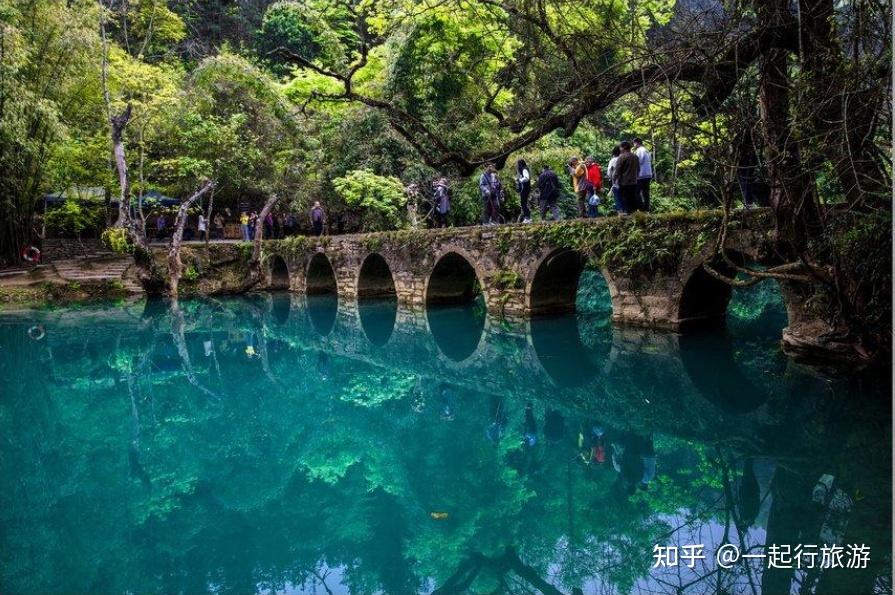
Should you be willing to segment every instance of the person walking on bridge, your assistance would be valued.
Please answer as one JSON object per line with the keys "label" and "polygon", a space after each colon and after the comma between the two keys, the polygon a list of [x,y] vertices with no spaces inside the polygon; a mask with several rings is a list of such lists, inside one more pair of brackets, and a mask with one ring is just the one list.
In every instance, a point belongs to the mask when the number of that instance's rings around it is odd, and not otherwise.
{"label": "person walking on bridge", "polygon": [[639,170],[639,161],[637,155],[632,152],[631,145],[628,141],[623,141],[620,145],[620,154],[616,163],[613,175],[613,183],[618,185],[622,204],[625,213],[630,214],[641,209],[638,193],[638,187],[637,183]]}
{"label": "person walking on bridge", "polygon": [[197,225],[200,238],[204,241],[208,240],[207,221],[204,214],[200,213],[198,217],[198,223]]}
{"label": "person walking on bridge", "polygon": [[587,180],[592,187],[592,191],[587,199],[587,213],[589,218],[595,218],[599,216],[598,206],[600,202],[599,196],[602,191],[602,172],[599,164],[593,156],[588,156],[585,160],[585,164],[587,172]]}
{"label": "person walking on bridge", "polygon": [[538,178],[537,183],[539,194],[539,203],[541,220],[546,222],[546,214],[549,209],[555,222],[561,218],[557,204],[559,196],[559,180],[555,172],[551,169],[549,165],[544,165],[541,173]]}
{"label": "person walking on bridge", "polygon": [[163,212],[158,215],[156,222],[156,234],[158,239],[162,239],[166,233],[167,221],[164,213]]}
{"label": "person walking on bridge", "polygon": [[310,219],[314,236],[319,236],[323,235],[325,220],[326,219],[325,212],[319,201],[316,200],[310,212]]}
{"label": "person walking on bridge", "polygon": [[639,168],[637,182],[639,200],[641,209],[648,212],[650,209],[650,187],[653,176],[653,171],[650,154],[644,146],[640,137],[633,140],[634,146],[634,152],[638,158]]}
{"label": "person walking on bridge", "polygon": [[578,218],[586,218],[586,213],[587,189],[586,187],[587,175],[587,169],[584,164],[580,162],[577,156],[570,159],[569,164],[569,171],[572,182],[572,189],[577,198]]}
{"label": "person walking on bridge", "polygon": [[502,192],[502,187],[494,164],[488,164],[480,177],[479,184],[480,193],[483,203],[482,225],[496,225],[498,221],[498,212],[500,200]]}
{"label": "person walking on bridge", "polygon": [[525,224],[531,223],[531,214],[529,204],[529,198],[531,191],[531,176],[530,171],[524,159],[517,160],[517,172],[516,181],[517,187],[520,197],[520,204],[522,212],[522,223]]}
{"label": "person walking on bridge", "polygon": [[621,153],[620,147],[617,145],[612,150],[612,156],[607,165],[607,178],[609,179],[611,186],[611,191],[613,198],[615,209],[619,215],[623,215],[627,214],[621,201],[620,188],[617,183],[615,175],[618,159]]}
{"label": "person walking on bridge", "polygon": [[448,215],[450,211],[451,201],[450,191],[446,178],[439,178],[434,185],[434,192],[435,204],[434,208],[436,219],[436,227],[440,228],[444,228],[448,227]]}
{"label": "person walking on bridge", "polygon": [[242,231],[243,241],[247,242],[251,240],[249,229],[250,218],[247,212],[243,211],[240,215],[239,219]]}

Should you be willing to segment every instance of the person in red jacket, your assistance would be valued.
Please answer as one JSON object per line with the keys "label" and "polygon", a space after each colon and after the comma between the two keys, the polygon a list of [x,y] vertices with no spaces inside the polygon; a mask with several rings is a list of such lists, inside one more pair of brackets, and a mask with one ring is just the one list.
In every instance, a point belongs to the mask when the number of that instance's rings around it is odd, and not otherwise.
{"label": "person in red jacket", "polygon": [[588,156],[585,160],[585,165],[587,172],[587,178],[593,187],[594,191],[594,197],[588,197],[587,213],[589,217],[593,218],[598,216],[597,206],[600,201],[600,195],[602,191],[602,174],[600,165],[596,161],[593,156]]}

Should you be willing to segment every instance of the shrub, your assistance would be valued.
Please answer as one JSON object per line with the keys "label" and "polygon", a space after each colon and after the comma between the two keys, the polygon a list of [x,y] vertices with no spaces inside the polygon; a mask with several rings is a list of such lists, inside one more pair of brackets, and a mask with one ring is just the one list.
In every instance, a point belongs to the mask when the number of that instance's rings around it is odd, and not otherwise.
{"label": "shrub", "polygon": [[405,190],[400,180],[394,177],[378,175],[364,169],[351,172],[345,176],[333,180],[334,187],[342,196],[348,206],[361,210],[361,230],[368,232],[401,229],[407,227],[406,201]]}
{"label": "shrub", "polygon": [[124,228],[118,227],[113,227],[105,230],[102,234],[101,239],[104,245],[115,253],[122,254],[133,253],[133,247]]}

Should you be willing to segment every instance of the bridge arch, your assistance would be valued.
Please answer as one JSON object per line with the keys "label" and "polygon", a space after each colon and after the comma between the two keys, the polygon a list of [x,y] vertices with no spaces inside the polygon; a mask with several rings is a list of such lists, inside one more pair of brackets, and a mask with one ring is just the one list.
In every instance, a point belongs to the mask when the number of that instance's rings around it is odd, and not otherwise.
{"label": "bridge arch", "polygon": [[[700,259],[685,268],[682,277],[683,284],[677,306],[677,317],[678,327],[682,329],[706,326],[720,326],[726,318],[728,307],[733,296],[734,287],[718,279],[706,270],[703,265],[707,264],[710,268],[726,278],[735,278],[738,271],[720,256],[716,256],[708,260]],[[756,258],[752,255],[737,251],[727,250],[727,256],[732,262],[741,267],[756,263]]]}
{"label": "bridge arch", "polygon": [[[532,266],[533,273],[528,281],[525,294],[525,308],[530,315],[538,315],[571,312],[575,312],[579,285],[587,260],[583,254],[576,250],[561,248],[550,251]],[[612,286],[604,271],[596,273],[603,278],[610,290]]]}
{"label": "bridge arch", "polygon": [[396,296],[396,288],[391,268],[385,258],[381,254],[373,252],[365,257],[358,271],[357,284],[357,298],[379,298]]}
{"label": "bridge arch", "polygon": [[291,284],[290,281],[290,272],[287,264],[284,258],[278,255],[271,255],[269,265],[269,289],[289,289]]}
{"label": "bridge arch", "polygon": [[391,268],[385,258],[381,254],[373,252],[367,255],[359,268],[357,280],[358,315],[363,333],[374,346],[380,347],[386,345],[391,337],[396,323],[397,313],[397,297],[396,288]]}
{"label": "bridge arch", "polygon": [[425,301],[427,306],[433,304],[460,304],[472,302],[477,296],[483,293],[482,275],[475,265],[475,260],[460,248],[451,247],[444,250],[438,258],[435,265],[426,280],[425,293]]}
{"label": "bridge arch", "polygon": [[322,252],[316,252],[311,258],[308,264],[306,272],[306,294],[311,295],[331,294],[337,295],[338,291],[335,270],[329,258]]}
{"label": "bridge arch", "polygon": [[[681,326],[708,325],[718,325],[725,319],[728,304],[732,296],[732,287],[709,274],[700,263],[687,278],[683,288],[678,306],[677,318]],[[721,274],[727,276],[735,275],[735,271],[724,263],[712,263],[712,268]]]}
{"label": "bridge arch", "polygon": [[[451,247],[442,251],[426,281],[425,295],[427,324],[439,351],[451,362],[463,362],[475,353],[478,348],[485,330],[486,317],[484,303],[477,299],[483,294],[482,275],[475,265],[475,260],[461,248]],[[447,307],[429,308],[433,305],[442,305]]]}

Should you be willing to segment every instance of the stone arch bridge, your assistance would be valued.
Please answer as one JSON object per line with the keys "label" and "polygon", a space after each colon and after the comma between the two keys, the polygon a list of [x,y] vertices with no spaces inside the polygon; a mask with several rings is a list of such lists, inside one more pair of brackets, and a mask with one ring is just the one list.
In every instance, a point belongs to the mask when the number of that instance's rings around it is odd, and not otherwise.
{"label": "stone arch bridge", "polygon": [[[691,325],[723,321],[733,288],[707,273],[704,264],[729,277],[736,272],[716,254],[715,245],[721,217],[714,214],[567,221],[549,224],[405,231],[312,238],[299,237],[265,242],[264,252],[267,287],[312,295],[330,293],[344,300],[394,296],[402,308],[421,309],[430,304],[469,302],[482,294],[490,315],[513,319],[574,310],[580,274],[589,261],[597,263],[610,291],[614,322],[678,330]],[[729,227],[725,243],[731,260],[770,266],[778,262],[774,254],[772,224],[767,212],[760,211],[737,216]],[[790,322],[783,340],[810,316],[802,308],[804,300],[797,288],[780,283]]]}

